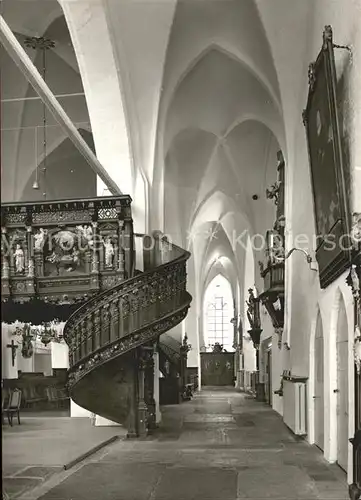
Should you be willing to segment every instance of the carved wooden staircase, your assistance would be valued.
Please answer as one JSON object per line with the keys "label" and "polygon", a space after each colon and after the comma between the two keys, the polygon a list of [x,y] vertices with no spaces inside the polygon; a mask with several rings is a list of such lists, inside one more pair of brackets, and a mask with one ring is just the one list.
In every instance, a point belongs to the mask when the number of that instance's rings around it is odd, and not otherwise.
{"label": "carved wooden staircase", "polygon": [[[152,419],[152,394],[149,394],[149,381],[146,395],[147,381],[145,375],[152,363],[153,347],[161,334],[171,329],[185,318],[192,298],[186,290],[186,262],[190,254],[159,236],[155,236],[151,258],[145,257],[145,272],[127,280],[89,300],[70,317],[65,326],[64,337],[69,346],[69,355],[70,365],[68,381],[72,399],[80,406],[108,419],[127,426],[129,436],[138,436],[144,434]],[[157,266],[165,254],[167,262]]]}
{"label": "carved wooden staircase", "polygon": [[191,254],[169,242],[159,233],[149,236],[134,234],[131,210],[131,198],[125,195],[84,199],[10,203],[1,206],[1,232],[2,321],[10,323],[16,320],[37,325],[56,318],[66,321],[64,337],[69,347],[69,360],[68,385],[71,398],[80,406],[96,414],[128,426],[130,436],[142,435],[154,425],[155,415],[153,361],[153,353],[160,335],[175,326],[185,318],[192,298],[186,291],[186,262]]}

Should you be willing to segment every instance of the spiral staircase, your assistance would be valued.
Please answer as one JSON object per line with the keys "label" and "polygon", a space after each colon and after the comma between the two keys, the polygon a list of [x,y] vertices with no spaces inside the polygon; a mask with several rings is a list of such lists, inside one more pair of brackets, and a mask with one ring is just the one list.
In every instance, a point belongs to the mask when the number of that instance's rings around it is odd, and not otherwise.
{"label": "spiral staircase", "polygon": [[[186,262],[191,254],[169,242],[159,231],[151,236],[134,234],[131,210],[131,198],[125,195],[84,199],[10,203],[1,204],[1,239],[2,321],[10,323],[16,320],[37,325],[56,318],[66,321],[63,336],[69,347],[68,387],[71,399],[77,404],[91,412],[128,427],[129,436],[145,435],[155,424],[154,377],[154,353],[158,348],[158,341],[161,334],[173,328],[185,318],[192,298],[186,291]],[[21,261],[16,259],[15,249],[20,249]],[[113,252],[107,255],[106,244]]]}
{"label": "spiral staircase", "polygon": [[154,235],[151,253],[145,257],[144,271],[97,295],[88,301],[72,314],[64,327],[64,337],[69,347],[69,361],[68,384],[72,400],[82,407],[96,414],[128,427],[128,436],[142,436],[154,423],[153,370],[153,351],[161,334],[171,329],[185,318],[192,298],[186,290],[186,262],[190,254],[160,236]]}

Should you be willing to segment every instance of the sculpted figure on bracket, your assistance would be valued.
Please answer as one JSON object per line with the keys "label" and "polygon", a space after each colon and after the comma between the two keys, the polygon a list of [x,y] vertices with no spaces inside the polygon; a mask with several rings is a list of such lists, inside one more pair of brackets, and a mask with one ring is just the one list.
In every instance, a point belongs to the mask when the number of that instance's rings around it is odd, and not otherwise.
{"label": "sculpted figure on bracket", "polygon": [[47,233],[47,230],[45,230],[42,228],[40,228],[38,234],[37,232],[34,236],[34,247],[35,251],[42,251],[46,237]]}
{"label": "sculpted figure on bracket", "polygon": [[114,252],[114,248],[110,237],[108,237],[104,242],[103,240],[103,244],[105,248],[105,266],[108,267],[112,267],[113,263]]}
{"label": "sculpted figure on bracket", "polygon": [[23,249],[22,249],[20,244],[16,244],[16,248],[14,253],[15,261],[15,268],[17,273],[21,273],[24,271],[25,267],[25,258]]}

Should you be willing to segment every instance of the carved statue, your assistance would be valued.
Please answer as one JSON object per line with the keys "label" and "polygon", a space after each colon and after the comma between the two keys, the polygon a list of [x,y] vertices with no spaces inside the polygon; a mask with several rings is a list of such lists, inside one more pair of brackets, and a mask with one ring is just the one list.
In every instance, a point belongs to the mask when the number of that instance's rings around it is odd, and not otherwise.
{"label": "carved statue", "polygon": [[59,231],[54,237],[54,239],[59,248],[64,252],[68,252],[73,248],[75,239],[75,236],[73,232],[66,230],[62,231]]}
{"label": "carved statue", "polygon": [[218,342],[217,342],[211,347],[213,347],[212,352],[215,353],[219,353],[223,352],[223,345]]}
{"label": "carved statue", "polygon": [[91,247],[93,246],[93,230],[91,226],[84,225],[78,225],[80,226],[76,226],[76,228],[84,239],[86,240],[88,246]]}
{"label": "carved statue", "polygon": [[278,181],[276,181],[271,187],[270,189],[266,189],[266,195],[267,199],[274,199],[275,201],[275,205],[278,205],[279,197],[280,186],[280,182]]}
{"label": "carved statue", "polygon": [[353,225],[351,229],[351,239],[356,250],[359,244],[361,244],[361,214],[359,213],[354,213],[353,216]]}
{"label": "carved statue", "polygon": [[247,314],[248,320],[251,327],[251,329],[258,329],[260,328],[259,307],[259,299],[254,298],[254,293],[252,288],[248,289],[249,295],[249,299],[246,303],[248,307]]}
{"label": "carved statue", "polygon": [[15,261],[15,265],[16,271],[17,273],[21,273],[24,271],[25,267],[25,258],[23,249],[22,249],[20,244],[16,244],[16,249],[14,253]]}
{"label": "carved statue", "polygon": [[75,246],[73,249],[72,255],[73,259],[73,264],[74,262],[75,266],[79,266],[80,262],[80,252]]}
{"label": "carved statue", "polygon": [[34,247],[36,251],[40,251],[44,248],[43,247],[47,233],[47,230],[45,230],[42,228],[40,228],[38,234],[37,232],[34,236],[35,241],[34,243]]}
{"label": "carved statue", "polygon": [[111,242],[111,238],[109,236],[107,239],[106,237],[105,243],[103,240],[103,244],[105,248],[105,263],[106,267],[112,267],[113,263],[114,252],[114,248]]}
{"label": "carved statue", "polygon": [[285,254],[283,240],[282,236],[278,233],[274,232],[272,240],[273,245],[271,251],[271,260],[274,262],[279,262],[284,260],[285,256]]}

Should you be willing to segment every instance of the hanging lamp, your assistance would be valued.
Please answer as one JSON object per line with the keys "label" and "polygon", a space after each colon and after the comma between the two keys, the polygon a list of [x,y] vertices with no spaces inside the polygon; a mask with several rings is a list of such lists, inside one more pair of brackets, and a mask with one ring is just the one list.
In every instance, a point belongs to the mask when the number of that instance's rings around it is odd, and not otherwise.
{"label": "hanging lamp", "polygon": [[[46,51],[50,49],[55,47],[55,42],[49,38],[43,37],[27,37],[24,42],[25,46],[33,49],[42,51],[42,76],[45,83],[46,81]],[[43,165],[42,170],[44,178],[44,190],[43,195],[45,199],[46,197],[45,184],[46,166],[47,142],[46,129],[46,106],[43,101]],[[39,166],[37,160],[36,162],[35,179],[33,183],[32,188],[35,190],[39,189],[40,186],[39,181]]]}

